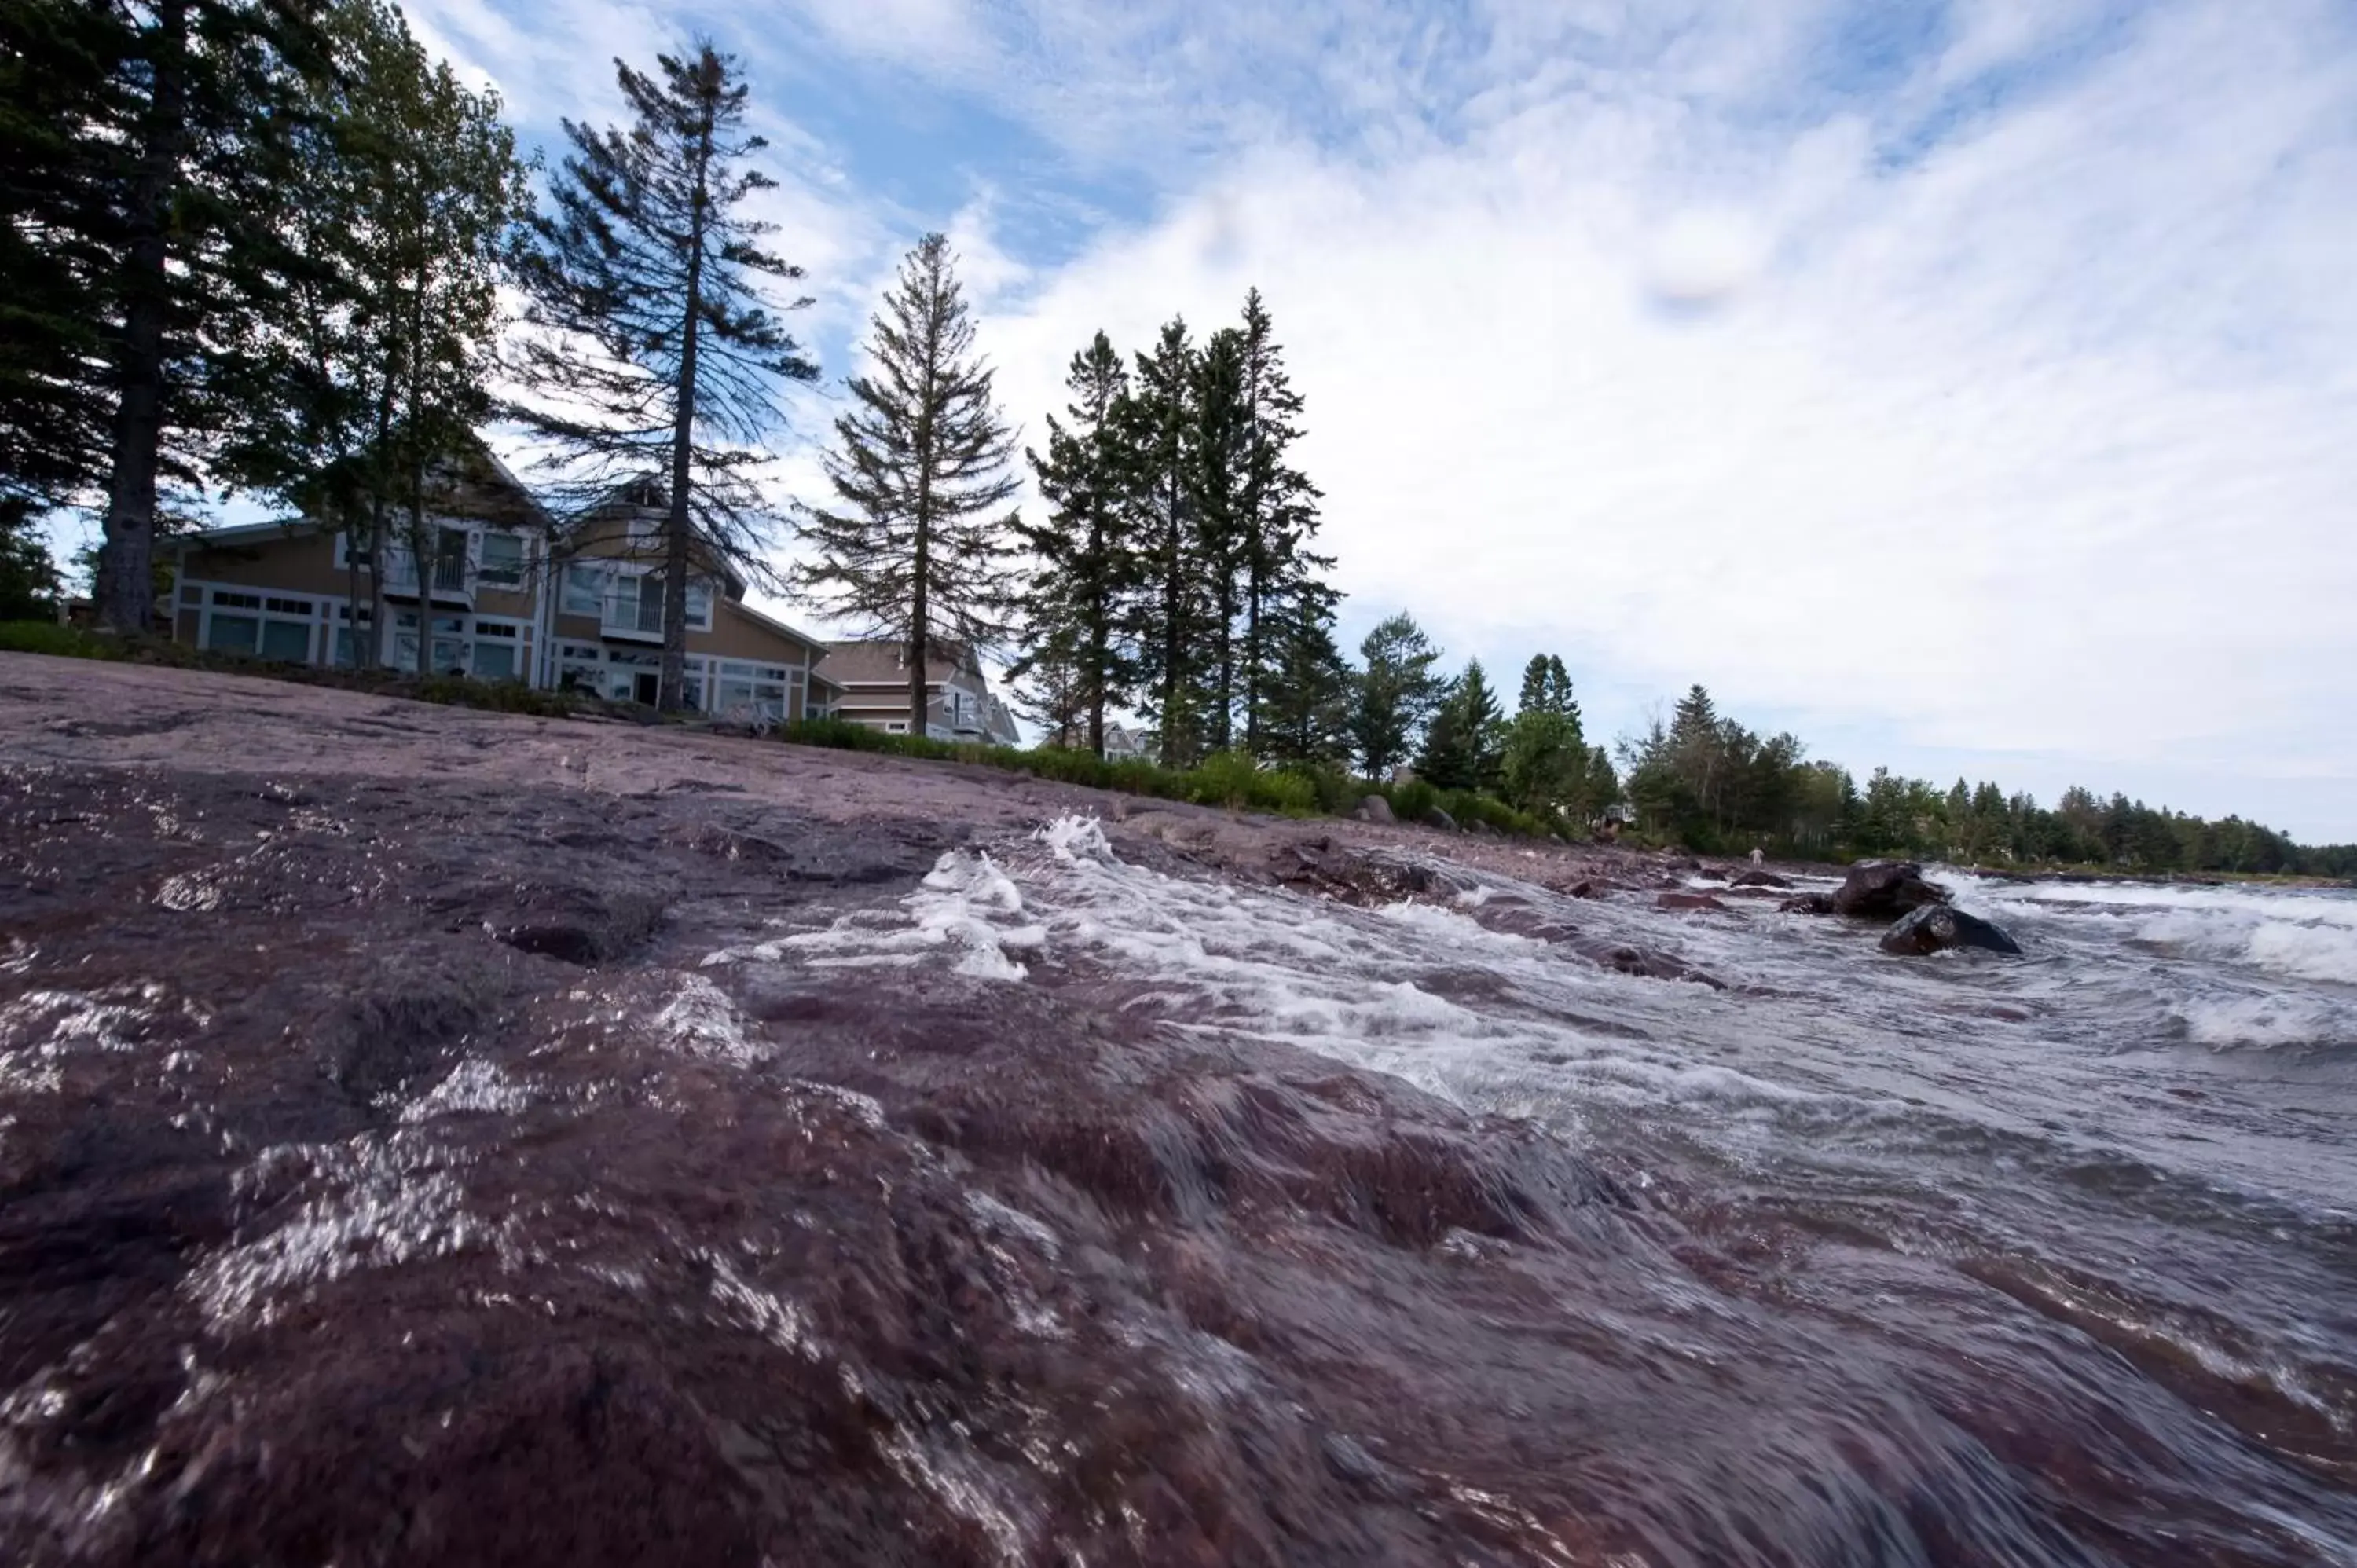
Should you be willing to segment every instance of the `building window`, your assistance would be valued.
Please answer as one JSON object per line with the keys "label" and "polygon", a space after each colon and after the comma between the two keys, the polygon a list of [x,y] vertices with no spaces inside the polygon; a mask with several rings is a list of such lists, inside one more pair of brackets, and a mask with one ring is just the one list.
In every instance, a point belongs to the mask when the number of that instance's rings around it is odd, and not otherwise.
{"label": "building window", "polygon": [[712,585],[706,580],[690,580],[686,592],[686,620],[689,627],[696,630],[708,631],[712,628],[713,605]]}
{"label": "building window", "polygon": [[662,578],[654,574],[619,575],[614,581],[602,621],[606,628],[654,636],[662,632]]}
{"label": "building window", "polygon": [[307,662],[312,655],[316,614],[312,600],[215,588],[209,595],[212,607],[205,618],[202,644],[212,650],[254,655],[276,661]]}
{"label": "building window", "polygon": [[520,678],[522,659],[520,629],[516,626],[478,619],[475,623],[472,649],[472,672],[477,679],[487,681],[511,681]]}
{"label": "building window", "polygon": [[524,579],[526,549],[523,538],[516,534],[502,532],[486,532],[480,537],[478,579],[484,585],[505,588],[521,588]]}
{"label": "building window", "polygon": [[737,660],[719,660],[715,686],[716,697],[710,714],[744,722],[780,721],[788,715],[789,691],[785,668]]}
{"label": "building window", "polygon": [[566,569],[562,608],[565,614],[595,617],[602,616],[605,596],[612,575],[610,567],[577,561]]}
{"label": "building window", "polygon": [[257,650],[260,620],[257,616],[227,614],[216,611],[209,618],[205,645],[210,650],[227,652],[251,654]]}
{"label": "building window", "polygon": [[265,660],[307,663],[310,656],[313,628],[307,623],[267,618],[262,624],[260,651]]}

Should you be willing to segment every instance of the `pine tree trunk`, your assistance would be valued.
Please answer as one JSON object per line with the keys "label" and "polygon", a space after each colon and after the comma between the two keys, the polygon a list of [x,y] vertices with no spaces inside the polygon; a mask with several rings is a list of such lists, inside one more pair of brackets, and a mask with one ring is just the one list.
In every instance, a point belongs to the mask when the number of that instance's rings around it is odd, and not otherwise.
{"label": "pine tree trunk", "polygon": [[410,296],[408,367],[407,446],[404,477],[407,482],[408,532],[417,582],[418,632],[414,671],[422,677],[432,672],[435,577],[438,567],[438,551],[429,534],[423,501],[424,477],[427,457],[422,421],[424,400],[423,328],[425,298],[431,263],[422,247],[418,253],[418,272]]}
{"label": "pine tree trunk", "polygon": [[1184,768],[1188,761],[1183,750],[1178,703],[1181,687],[1181,669],[1183,581],[1182,541],[1185,523],[1178,485],[1174,479],[1168,498],[1168,516],[1164,575],[1162,734],[1160,762],[1167,768]]}
{"label": "pine tree trunk", "polygon": [[[693,210],[688,243],[685,302],[673,434],[662,594],[663,641],[658,684],[658,711],[669,713],[682,709],[685,660],[687,579],[691,567],[690,537],[693,435],[698,392],[697,367],[707,191],[706,182],[714,134],[712,82],[706,81],[694,161]],[[716,684],[708,671],[703,697],[708,711]]]}
{"label": "pine tree trunk", "polygon": [[929,736],[927,689],[932,506],[931,480],[936,462],[936,384],[941,352],[940,335],[942,309],[941,281],[938,271],[930,272],[920,399],[911,448],[917,485],[914,507],[912,596],[908,657],[909,689],[909,735],[920,737]]}
{"label": "pine tree trunk", "polygon": [[185,129],[187,0],[158,0],[154,46],[152,88],[142,154],[132,199],[132,232],[123,271],[127,301],[116,369],[119,399],[114,420],[109,495],[95,594],[102,626],[129,636],[148,632],[153,612],[153,565],[164,398],[167,242],[167,226]]}
{"label": "pine tree trunk", "polygon": [[1261,551],[1256,546],[1250,548],[1243,656],[1245,750],[1256,757],[1260,755],[1259,716],[1262,651],[1260,631],[1264,574]]}
{"label": "pine tree trunk", "polygon": [[1103,555],[1104,521],[1103,495],[1092,495],[1089,558],[1096,574],[1091,585],[1088,662],[1084,697],[1088,704],[1088,747],[1098,758],[1103,757],[1107,678],[1108,616],[1106,570]]}

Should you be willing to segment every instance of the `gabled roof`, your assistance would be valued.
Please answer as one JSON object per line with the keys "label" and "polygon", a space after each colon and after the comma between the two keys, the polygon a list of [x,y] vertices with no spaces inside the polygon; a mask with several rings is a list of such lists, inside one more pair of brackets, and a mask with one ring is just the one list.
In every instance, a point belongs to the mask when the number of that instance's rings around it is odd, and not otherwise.
{"label": "gabled roof", "polygon": [[[830,680],[840,685],[894,685],[905,691],[908,676],[903,642],[891,639],[862,639],[830,642],[823,667]],[[964,650],[950,645],[939,645],[928,655],[928,687],[945,684],[951,675],[961,671],[979,677],[983,672]]]}
{"label": "gabled roof", "polygon": [[729,598],[726,602],[729,609],[767,628],[800,642],[824,659],[828,647],[826,643],[736,598]]}
{"label": "gabled roof", "polygon": [[[428,504],[437,516],[553,532],[554,521],[533,493],[480,439],[442,461],[433,472]],[[300,516],[203,531],[167,541],[167,545],[240,545],[307,536],[331,527],[326,521]]]}
{"label": "gabled roof", "polygon": [[320,532],[326,524],[307,518],[297,517],[232,526],[170,536],[162,542],[168,548],[230,546],[302,537]]}

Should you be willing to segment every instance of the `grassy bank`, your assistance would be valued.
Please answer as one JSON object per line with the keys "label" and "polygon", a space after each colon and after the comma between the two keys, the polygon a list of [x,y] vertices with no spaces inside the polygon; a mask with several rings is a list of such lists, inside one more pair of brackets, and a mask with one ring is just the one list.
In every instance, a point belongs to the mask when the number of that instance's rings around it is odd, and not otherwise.
{"label": "grassy bank", "polygon": [[[786,743],[972,764],[1140,797],[1298,817],[1350,814],[1368,794],[1382,794],[1401,822],[1428,822],[1437,807],[1461,826],[1533,837],[1545,836],[1548,825],[1485,796],[1436,789],[1427,784],[1372,785],[1353,779],[1341,768],[1265,769],[1239,753],[1220,754],[1189,769],[1174,769],[1139,759],[1107,761],[1087,752],[960,745],[885,733],[839,719],[789,723],[770,732],[770,738]],[[265,678],[437,703],[546,716],[601,714],[655,722],[649,709],[499,682],[379,670],[331,669],[201,650],[154,639],[115,637],[41,621],[0,622],[0,650],[137,663]]]}
{"label": "grassy bank", "polygon": [[564,716],[586,711],[619,711],[621,705],[599,703],[565,693],[532,689],[518,682],[493,682],[453,676],[377,670],[336,669],[197,649],[153,638],[124,638],[39,621],[0,622],[0,652],[21,652],[251,676],[437,703],[543,716]]}
{"label": "grassy bank", "polygon": [[843,720],[813,720],[781,725],[773,737],[784,742],[991,767],[1065,783],[1155,799],[1299,817],[1351,814],[1368,795],[1382,795],[1401,822],[1429,821],[1437,807],[1462,827],[1479,826],[1504,834],[1542,837],[1550,832],[1547,824],[1487,796],[1437,789],[1421,780],[1403,785],[1372,785],[1339,768],[1263,768],[1240,752],[1219,753],[1193,768],[1175,769],[1140,759],[1106,760],[1086,751],[963,745],[886,733]]}

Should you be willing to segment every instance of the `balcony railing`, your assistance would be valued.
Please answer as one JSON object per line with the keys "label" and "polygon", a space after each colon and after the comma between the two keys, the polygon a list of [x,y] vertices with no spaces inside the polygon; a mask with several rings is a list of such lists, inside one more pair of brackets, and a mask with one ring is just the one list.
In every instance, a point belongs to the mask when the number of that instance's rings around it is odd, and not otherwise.
{"label": "balcony railing", "polygon": [[[663,632],[662,603],[659,583],[654,579],[626,579],[630,588],[610,590],[601,598],[601,633],[607,636],[660,640]],[[639,582],[644,582],[648,591],[638,592]]]}
{"label": "balcony railing", "polygon": [[[467,557],[462,553],[439,555],[433,564],[432,588],[434,594],[464,596],[472,594],[474,584]],[[414,594],[417,590],[416,558],[409,551],[390,547],[384,552],[386,591],[404,594]]]}

